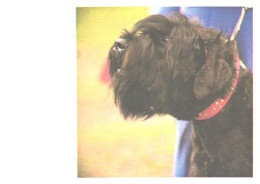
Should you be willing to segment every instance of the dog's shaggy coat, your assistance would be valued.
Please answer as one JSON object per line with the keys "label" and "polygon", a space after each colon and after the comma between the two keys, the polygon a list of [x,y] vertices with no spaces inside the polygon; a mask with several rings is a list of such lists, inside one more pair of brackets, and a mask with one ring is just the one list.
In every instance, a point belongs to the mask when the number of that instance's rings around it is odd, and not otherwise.
{"label": "dog's shaggy coat", "polygon": [[131,32],[125,31],[111,48],[108,58],[110,66],[110,74],[112,78],[112,86],[114,90],[115,100],[125,118],[148,118],[156,114],[169,114],[179,119],[193,121],[192,147],[191,163],[189,176],[210,176],[229,177],[252,176],[252,106],[252,74],[248,69],[240,68],[238,83],[231,98],[223,109],[214,117],[204,120],[195,120],[199,114],[214,102],[219,97],[224,99],[230,93],[237,71],[235,58],[238,54],[236,43],[216,29],[203,27],[196,21],[191,21],[179,12],[170,17],[159,15],[152,15],[136,23]]}

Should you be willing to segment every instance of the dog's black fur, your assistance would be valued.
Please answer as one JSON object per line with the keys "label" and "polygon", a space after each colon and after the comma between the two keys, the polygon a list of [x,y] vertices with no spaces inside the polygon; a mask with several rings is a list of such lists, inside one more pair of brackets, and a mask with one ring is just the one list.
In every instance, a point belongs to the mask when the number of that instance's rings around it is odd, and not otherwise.
{"label": "dog's black fur", "polygon": [[199,113],[205,109],[219,97],[223,98],[230,92],[233,80],[236,76],[235,57],[238,53],[235,41],[231,41],[228,36],[223,35],[220,31],[210,28],[203,27],[196,21],[191,21],[179,12],[170,17],[159,15],[152,15],[136,23],[131,32],[125,31],[120,38],[112,46],[108,57],[116,104],[120,109],[125,118],[148,118],[156,114],[169,114],[179,119],[193,120],[192,150],[190,176],[210,176],[229,177],[252,176],[252,162],[253,158],[252,147],[252,73],[248,70],[241,67],[237,86],[230,100],[220,113],[209,119],[201,121],[195,120]]}

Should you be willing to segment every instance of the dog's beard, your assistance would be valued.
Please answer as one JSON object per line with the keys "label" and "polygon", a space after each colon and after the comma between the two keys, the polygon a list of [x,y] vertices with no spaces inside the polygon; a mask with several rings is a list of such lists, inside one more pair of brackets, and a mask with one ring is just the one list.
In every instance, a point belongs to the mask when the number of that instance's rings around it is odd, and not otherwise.
{"label": "dog's beard", "polygon": [[151,104],[151,99],[152,97],[149,91],[149,89],[146,89],[140,86],[140,84],[134,81],[129,80],[131,81],[126,80],[124,76],[119,76],[114,78],[113,82],[114,88],[115,102],[119,107],[121,111],[125,118],[137,118],[142,117],[147,118],[153,115],[154,113],[153,108],[154,108]]}
{"label": "dog's beard", "polygon": [[146,82],[134,79],[135,77],[132,78],[125,75],[123,71],[121,71],[115,75],[112,82],[113,88],[114,88],[115,102],[120,109],[125,118],[143,118],[147,119],[155,114],[162,114],[168,94],[165,92],[167,92],[162,85],[166,85],[163,82],[161,83],[149,85],[148,79]]}

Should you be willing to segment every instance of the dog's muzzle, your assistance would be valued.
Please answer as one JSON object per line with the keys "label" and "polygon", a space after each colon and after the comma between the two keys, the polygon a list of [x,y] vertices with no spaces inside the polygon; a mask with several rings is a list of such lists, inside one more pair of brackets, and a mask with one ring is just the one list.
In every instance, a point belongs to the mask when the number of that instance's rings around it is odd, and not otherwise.
{"label": "dog's muzzle", "polygon": [[113,50],[116,52],[123,52],[127,47],[127,43],[125,39],[120,38],[116,40],[114,44]]}

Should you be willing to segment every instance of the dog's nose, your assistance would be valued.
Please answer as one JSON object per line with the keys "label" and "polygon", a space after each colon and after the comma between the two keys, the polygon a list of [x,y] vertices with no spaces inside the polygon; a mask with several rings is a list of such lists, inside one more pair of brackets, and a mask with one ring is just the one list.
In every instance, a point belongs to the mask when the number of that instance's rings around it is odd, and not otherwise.
{"label": "dog's nose", "polygon": [[115,41],[113,50],[116,51],[120,52],[124,50],[125,50],[126,46],[127,48],[127,43],[125,39],[120,38]]}

